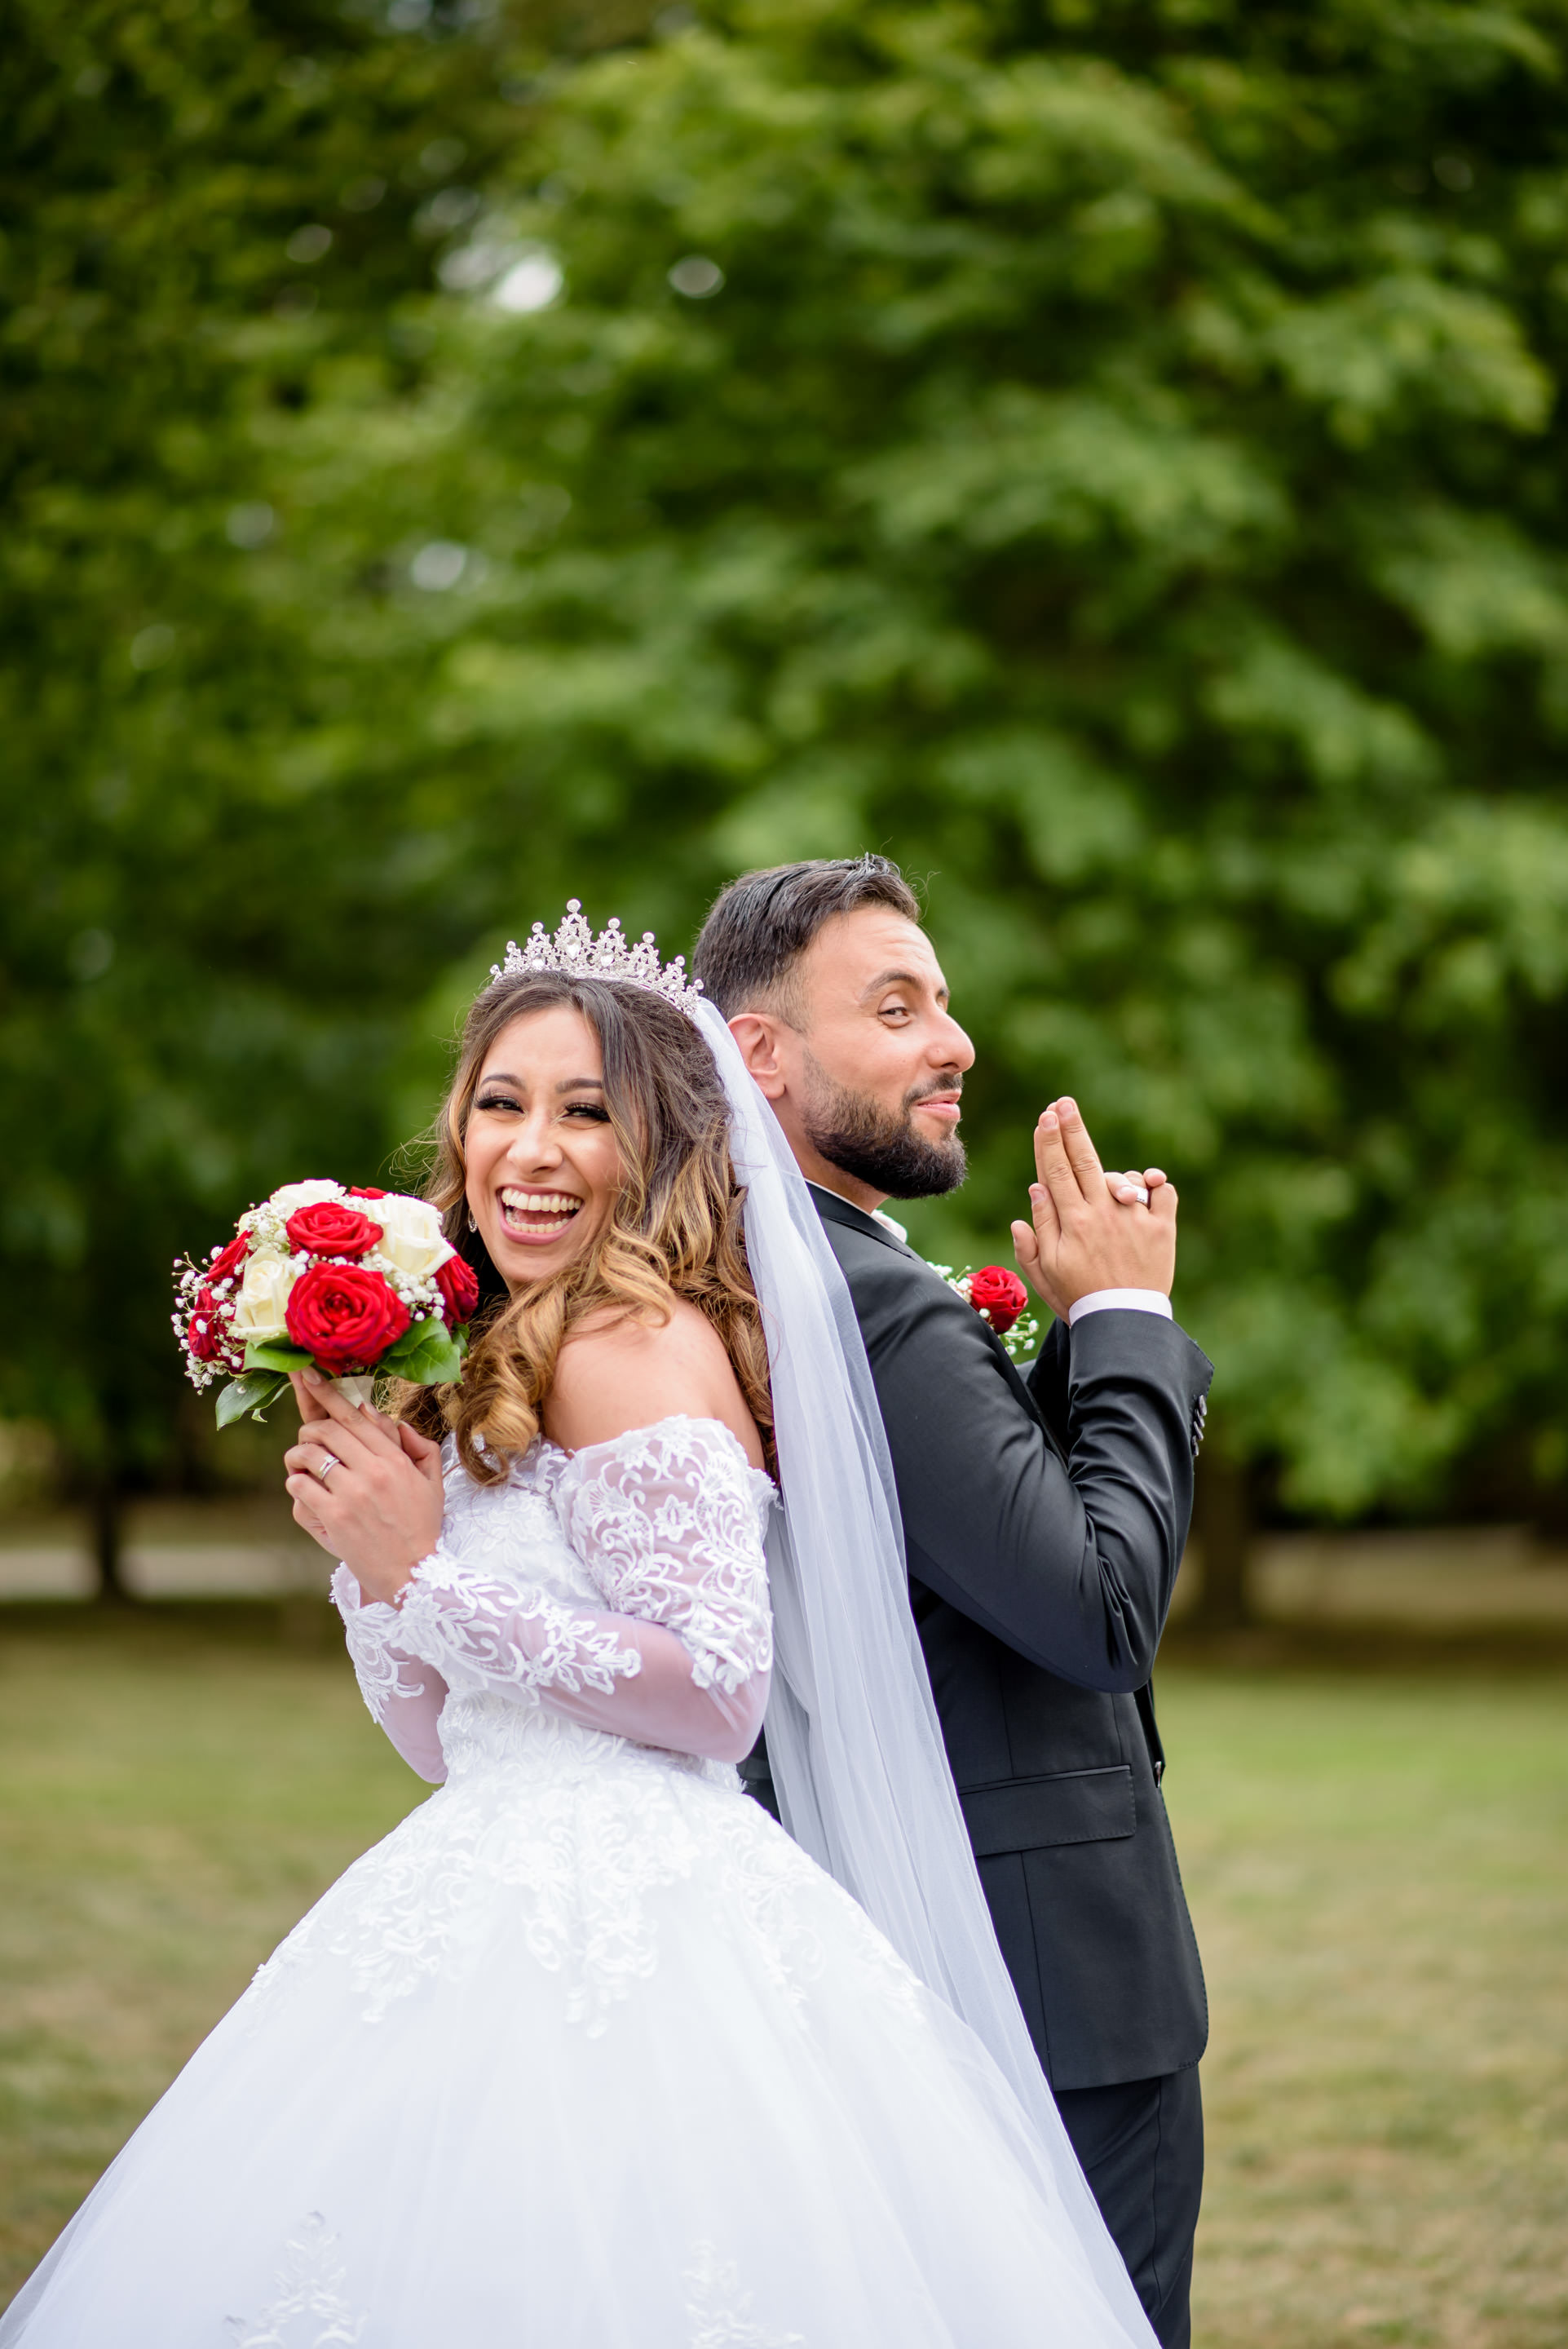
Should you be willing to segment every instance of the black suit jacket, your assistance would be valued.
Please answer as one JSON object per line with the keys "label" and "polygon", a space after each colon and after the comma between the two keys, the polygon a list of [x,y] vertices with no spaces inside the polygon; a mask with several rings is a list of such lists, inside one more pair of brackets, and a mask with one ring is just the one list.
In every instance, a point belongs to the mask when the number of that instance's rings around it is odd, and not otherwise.
{"label": "black suit jacket", "polygon": [[[854,1300],[886,1427],[902,1510],[913,1609],[949,1755],[996,1931],[1043,2067],[1057,2089],[1150,2078],[1195,2064],[1207,2042],[1203,1979],[1159,1783],[1163,1765],[1148,1685],[1191,1518],[1192,1469],[1212,1366],[1173,1321],[1113,1309],[1053,1327],[1026,1384],[988,1325],[885,1226],[830,1193],[812,1194]],[[762,1751],[744,1767],[757,1793],[770,1795]]]}

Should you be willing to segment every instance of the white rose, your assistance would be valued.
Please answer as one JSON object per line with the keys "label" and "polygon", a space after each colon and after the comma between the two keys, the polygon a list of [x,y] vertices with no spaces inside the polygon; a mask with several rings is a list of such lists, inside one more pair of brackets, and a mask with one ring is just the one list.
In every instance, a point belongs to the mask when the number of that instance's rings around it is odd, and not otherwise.
{"label": "white rose", "polygon": [[242,1343],[269,1341],[286,1335],[285,1307],[298,1273],[293,1259],[271,1255],[248,1257],[232,1325],[233,1336]]}
{"label": "white rose", "polygon": [[382,1226],[384,1236],[377,1251],[397,1270],[411,1279],[426,1279],[456,1252],[442,1233],[439,1213],[432,1203],[400,1195],[390,1195],[385,1198],[360,1202],[368,1216]]}
{"label": "white rose", "polygon": [[344,1196],[342,1185],[328,1178],[312,1178],[284,1185],[272,1195],[265,1204],[284,1223],[302,1206],[324,1199],[336,1199]]}

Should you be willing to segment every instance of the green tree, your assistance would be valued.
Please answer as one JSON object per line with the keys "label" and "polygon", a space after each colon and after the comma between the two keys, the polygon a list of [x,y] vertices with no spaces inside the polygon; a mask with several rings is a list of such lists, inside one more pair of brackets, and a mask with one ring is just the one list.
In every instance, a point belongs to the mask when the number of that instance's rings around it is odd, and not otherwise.
{"label": "green tree", "polygon": [[[576,24],[396,8],[377,20],[306,10],[187,20],[170,5],[58,22],[35,9],[24,78],[45,231],[5,197],[19,302],[0,384],[40,449],[15,474],[3,589],[18,867],[1,1048],[15,1149],[4,1254],[26,1326],[6,1407],[47,1409],[85,1461],[139,1420],[149,1457],[168,1421],[163,1324],[124,1272],[133,1229],[150,1263],[301,1160],[359,1165],[412,1118],[472,950],[574,893],[674,937],[740,864],[878,844],[928,878],[933,925],[984,1055],[971,1089],[975,1181],[917,1226],[944,1257],[995,1253],[1018,1195],[1026,1122],[1042,1096],[1070,1086],[1112,1154],[1169,1164],[1186,1196],[1181,1310],[1221,1365],[1206,1465],[1212,1593],[1238,1601],[1251,1494],[1265,1476],[1298,1508],[1348,1512],[1422,1495],[1485,1454],[1545,1494],[1564,1483],[1562,1001],[1568,952],[1566,460],[1552,428],[1568,300],[1563,9],[1332,0],[1310,11],[1216,0],[988,6],[764,0]],[[142,179],[70,116],[98,21],[148,58]],[[142,256],[114,222],[154,171]],[[126,1298],[112,1336],[101,1317],[102,1262]]]}
{"label": "green tree", "polygon": [[0,89],[10,136],[0,176],[0,443],[6,527],[0,538],[0,710],[6,843],[0,1080],[7,1157],[0,1242],[10,1301],[0,1409],[50,1423],[72,1486],[93,1503],[104,1588],[118,1590],[119,1500],[129,1483],[201,1467],[201,1420],[181,1386],[168,1325],[170,1258],[221,1236],[236,1209],[303,1163],[369,1173],[387,1147],[385,1086],[406,1026],[408,973],[473,934],[460,887],[445,898],[396,745],[377,734],[374,698],[314,640],[315,606],[291,595],[280,457],[348,383],[407,398],[428,339],[400,306],[430,288],[442,241],[481,203],[474,185],[516,141],[517,12],[345,5],[105,0],[66,12],[32,1],[9,12]]}
{"label": "green tree", "polygon": [[[1212,1604],[1238,1608],[1251,1485],[1263,1469],[1297,1508],[1345,1513],[1433,1492],[1450,1464],[1511,1444],[1519,1479],[1560,1485],[1568,1276],[1561,1007],[1568,964],[1568,627],[1563,442],[1550,432],[1568,313],[1564,12],[1336,0],[1312,10],[1234,5],[995,7],[738,0],[552,82],[487,213],[428,398],[404,407],[392,462],[367,452],[346,502],[365,513],[383,496],[469,555],[466,585],[410,618],[406,708],[470,838],[490,837],[498,902],[548,911],[562,864],[667,926],[741,863],[884,844],[929,880],[933,924],[985,1052],[973,1085],[975,1181],[918,1225],[945,1257],[995,1240],[1017,1198],[1025,1113],[1070,1085],[1116,1158],[1148,1155],[1179,1172],[1188,1199],[1181,1305],[1221,1366],[1208,1469]],[[548,306],[508,315],[519,260],[564,278]]]}

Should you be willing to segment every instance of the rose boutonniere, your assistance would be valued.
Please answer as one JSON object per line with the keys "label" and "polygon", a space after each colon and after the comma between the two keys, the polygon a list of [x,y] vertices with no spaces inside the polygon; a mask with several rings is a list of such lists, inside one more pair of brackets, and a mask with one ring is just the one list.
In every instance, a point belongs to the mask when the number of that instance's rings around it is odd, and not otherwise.
{"label": "rose boutonniere", "polygon": [[1037,1350],[1039,1325],[1036,1317],[1026,1315],[1028,1294],[1023,1280],[1014,1272],[1000,1266],[989,1266],[955,1272],[949,1266],[934,1266],[949,1286],[985,1319],[999,1338],[1011,1361],[1029,1360]]}

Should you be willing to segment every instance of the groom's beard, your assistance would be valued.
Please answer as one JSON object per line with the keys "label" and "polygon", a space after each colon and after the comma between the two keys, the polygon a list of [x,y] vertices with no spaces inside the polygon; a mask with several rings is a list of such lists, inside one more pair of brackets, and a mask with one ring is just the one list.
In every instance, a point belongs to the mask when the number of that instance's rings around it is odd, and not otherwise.
{"label": "groom's beard", "polygon": [[807,1066],[812,1089],[803,1114],[807,1138],[824,1160],[882,1194],[901,1200],[941,1195],[962,1185],[967,1174],[965,1148],[955,1133],[945,1141],[925,1141],[913,1127],[911,1112],[920,1101],[934,1093],[951,1094],[961,1090],[962,1075],[955,1069],[911,1089],[897,1111],[887,1110],[872,1099],[835,1082],[808,1052]]}

